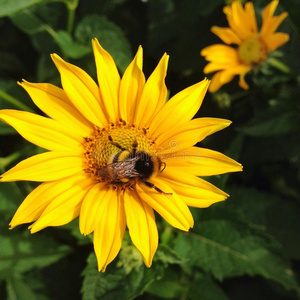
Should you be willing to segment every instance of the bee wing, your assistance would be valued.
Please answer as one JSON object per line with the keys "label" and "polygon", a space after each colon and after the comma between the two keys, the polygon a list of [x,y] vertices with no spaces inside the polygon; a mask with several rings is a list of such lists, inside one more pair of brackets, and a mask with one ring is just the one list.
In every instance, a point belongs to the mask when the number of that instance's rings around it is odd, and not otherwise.
{"label": "bee wing", "polygon": [[135,170],[135,162],[140,158],[134,157],[132,158],[126,159],[125,161],[117,162],[109,164],[102,168],[98,170],[98,175],[105,180],[108,180],[117,181],[123,178],[129,178],[136,177],[140,174]]}

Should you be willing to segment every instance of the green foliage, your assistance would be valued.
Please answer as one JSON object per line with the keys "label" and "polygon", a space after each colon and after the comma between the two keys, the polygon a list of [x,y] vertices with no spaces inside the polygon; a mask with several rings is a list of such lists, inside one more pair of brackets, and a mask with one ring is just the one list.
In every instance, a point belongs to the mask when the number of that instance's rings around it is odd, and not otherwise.
{"label": "green foliage", "polygon": [[1,0],[0,3],[0,8],[1,6],[0,13],[0,17],[9,16],[10,16],[21,11],[22,10],[26,9],[34,5],[39,4],[45,3],[48,1],[42,0],[17,0],[13,1],[7,0]]}
{"label": "green foliage", "polygon": [[59,30],[61,31],[58,31],[56,36],[55,38],[56,42],[60,47],[63,53],[64,53],[69,57],[75,59],[81,58],[87,54],[91,53],[91,51],[90,47],[85,47],[79,44],[74,42],[71,36],[65,31]]}
{"label": "green foliage", "polygon": [[[300,221],[298,217],[300,214],[300,204],[286,197],[265,192],[259,191],[253,188],[243,187],[235,187],[230,189],[231,199],[228,204],[227,210],[235,210],[240,214],[242,219],[250,223],[263,228],[272,234],[284,247],[289,257],[299,261],[300,258],[300,234],[299,230],[300,226]],[[279,206],[281,210],[277,210]]]}
{"label": "green foliage", "polygon": [[272,115],[268,120],[265,116],[262,120],[256,119],[251,120],[251,124],[246,125],[241,127],[240,131],[247,135],[254,136],[265,136],[282,135],[291,132],[295,132],[299,130],[300,124],[300,115],[296,112],[291,112],[289,113],[281,114],[277,116]]}
{"label": "green foliage", "polygon": [[[242,90],[235,79],[213,95],[208,93],[196,117],[207,116],[230,119],[234,122],[229,128],[204,140],[200,146],[220,151],[244,164],[244,172],[237,174],[226,174],[207,179],[230,195],[229,199],[205,209],[191,209],[196,226],[187,233],[173,228],[160,218],[156,217],[160,240],[151,268],[145,268],[141,255],[131,242],[127,231],[120,253],[103,274],[98,272],[96,258],[93,252],[92,235],[80,235],[78,218],[63,227],[46,229],[32,236],[23,225],[10,231],[7,227],[18,206],[37,184],[24,182],[0,184],[0,298],[21,300],[80,299],[88,300],[105,299],[200,299],[204,300],[255,299],[294,300],[299,298],[300,258],[300,137],[300,99],[299,18],[300,5],[298,0],[280,1],[276,14],[285,10],[290,14],[278,30],[290,34],[290,42],[273,52],[271,57],[246,76],[250,90]],[[122,75],[132,60],[139,45],[144,49],[143,65],[146,77],[150,76],[164,52],[170,55],[166,84],[170,95],[204,79],[203,68],[207,62],[199,55],[203,47],[222,42],[210,32],[211,26],[227,26],[225,16],[222,11],[225,1],[195,0],[91,0],[87,1],[67,0],[0,0],[0,109],[17,109],[40,113],[27,94],[16,82],[24,79],[33,82],[47,82],[60,86],[60,76],[50,57],[50,53],[57,53],[64,59],[84,69],[96,80],[96,76],[91,39],[96,38],[113,57]],[[0,121],[0,174],[21,160],[42,151],[21,138],[13,128]],[[254,1],[257,16],[270,0]]]}
{"label": "green foliage", "polygon": [[184,268],[189,272],[193,266],[197,266],[210,273],[219,280],[230,277],[245,275],[260,275],[266,278],[271,279],[283,285],[289,289],[297,289],[297,284],[293,273],[287,259],[280,252],[280,247],[269,237],[265,236],[265,233],[251,228],[248,224],[237,223],[227,220],[217,219],[219,220],[209,220],[201,222],[196,233],[192,232],[186,235],[180,234],[175,242],[175,250],[184,257],[189,257],[189,261],[185,264]]}
{"label": "green foliage", "polygon": [[80,21],[75,30],[75,37],[78,42],[84,45],[90,45],[93,38],[97,38],[101,41],[101,45],[112,55],[117,65],[122,73],[123,73],[133,58],[131,53],[130,46],[124,34],[120,28],[103,16],[93,15],[88,15]]}
{"label": "green foliage", "polygon": [[2,279],[15,276],[36,268],[40,268],[52,264],[57,261],[62,257],[69,253],[69,248],[65,246],[59,246],[54,240],[49,237],[40,237],[27,235],[29,234],[18,234],[16,233],[10,236],[8,234],[0,236],[1,240],[0,261],[0,277]]}
{"label": "green foliage", "polygon": [[142,294],[147,287],[155,280],[160,277],[163,271],[162,267],[158,266],[154,266],[149,269],[142,265],[137,270],[136,268],[132,269],[130,273],[126,273],[124,268],[119,268],[116,266],[110,266],[106,272],[107,273],[99,273],[97,270],[97,264],[95,255],[92,253],[88,259],[88,264],[83,273],[84,279],[82,290],[83,296],[83,300],[108,299],[122,299],[126,300],[133,299]]}
{"label": "green foliage", "polygon": [[27,282],[26,280],[18,278],[11,278],[7,280],[6,288],[7,290],[7,298],[10,300],[10,299],[15,300],[46,300],[47,298],[40,294],[36,293],[36,292],[33,288],[33,282]]}

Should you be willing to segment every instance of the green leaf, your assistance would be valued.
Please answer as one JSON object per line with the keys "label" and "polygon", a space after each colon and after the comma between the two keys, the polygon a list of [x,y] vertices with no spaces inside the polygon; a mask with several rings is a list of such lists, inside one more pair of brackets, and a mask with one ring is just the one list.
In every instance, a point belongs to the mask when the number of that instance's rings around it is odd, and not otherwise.
{"label": "green leaf", "polygon": [[6,229],[8,226],[8,222],[11,218],[16,209],[18,203],[24,198],[19,189],[16,183],[5,182],[1,182],[0,187],[0,212],[1,218],[0,223],[2,227],[5,223],[6,225]]}
{"label": "green leaf", "polygon": [[69,247],[59,244],[49,236],[38,235],[32,236],[26,230],[25,234],[15,230],[12,232],[0,235],[1,244],[0,251],[0,278],[5,278],[15,276],[36,268],[41,268],[49,265],[57,261],[69,253],[70,251]]}
{"label": "green leaf", "polygon": [[288,260],[281,252],[280,246],[276,243],[261,230],[255,229],[241,222],[234,222],[229,220],[215,219],[201,222],[197,232],[191,232],[187,234],[180,234],[176,240],[175,245],[175,249],[179,255],[190,259],[186,265],[187,271],[191,272],[192,266],[197,266],[210,273],[216,278],[220,280],[231,277],[245,275],[259,275],[272,280],[281,284],[288,289],[298,289],[294,274]]}
{"label": "green leaf", "polygon": [[197,300],[199,299],[199,295],[201,295],[201,300],[229,300],[228,296],[225,293],[216,282],[213,281],[211,277],[206,274],[197,274],[197,279],[189,285],[188,295],[191,300]]}
{"label": "green leaf", "polygon": [[26,9],[10,17],[11,20],[14,24],[16,26],[21,30],[26,33],[30,35],[45,31],[47,31],[50,35],[55,36],[55,33],[51,27],[37,16],[34,12]]}
{"label": "green leaf", "polygon": [[0,0],[0,17],[9,16],[10,16],[16,13],[32,6],[38,4],[49,2],[50,1],[42,0],[12,0],[14,1],[8,0]]}
{"label": "green leaf", "polygon": [[17,132],[10,126],[4,123],[0,122],[0,135],[6,135],[17,134]]}
{"label": "green leaf", "polygon": [[113,57],[117,65],[122,73],[123,73],[131,61],[132,59],[132,54],[130,49],[130,45],[125,35],[120,27],[109,21],[106,17],[102,16],[94,15],[84,16],[83,20],[78,24],[75,30],[75,38],[80,44],[85,45],[90,47],[91,41],[94,38],[98,38],[100,43]]}
{"label": "green leaf", "polygon": [[91,46],[87,47],[88,46],[83,46],[73,41],[72,37],[65,31],[60,30],[59,32],[58,30],[55,40],[56,42],[59,46],[64,54],[73,59],[77,59],[82,57],[92,52]]}
{"label": "green leaf", "polygon": [[23,280],[14,278],[9,278],[11,279],[8,279],[6,284],[8,300],[38,300],[34,292],[29,285],[24,282]]}
{"label": "green leaf", "polygon": [[208,300],[212,299],[217,300],[228,300],[228,298],[224,292],[217,283],[213,280],[209,274],[202,273],[198,270],[194,272],[190,277],[185,276],[182,272],[178,272],[178,269],[169,268],[165,270],[164,277],[155,281],[148,287],[146,291],[157,298],[174,299],[185,299],[198,300],[201,294],[201,300]]}
{"label": "green leaf", "polygon": [[154,265],[149,269],[142,265],[138,271],[135,267],[128,275],[124,268],[119,268],[114,265],[109,266],[105,273],[101,273],[97,271],[97,260],[93,252],[88,259],[88,264],[83,273],[84,277],[83,286],[82,285],[83,300],[94,300],[99,299],[103,300],[114,299],[120,299],[125,300],[134,299],[138,296],[143,294],[147,287],[162,274],[162,267],[158,265]]}
{"label": "green leaf", "polygon": [[157,251],[154,257],[154,261],[159,261],[160,263],[171,264],[181,264],[185,262],[185,260],[180,257],[173,249],[168,246],[164,244],[159,244],[158,250]]}
{"label": "green leaf", "polygon": [[300,118],[298,113],[292,112],[288,112],[273,117],[268,119],[264,115],[261,121],[256,119],[251,121],[251,124],[244,126],[238,130],[243,133],[252,136],[260,137],[267,136],[273,136],[286,134],[300,129]]}
{"label": "green leaf", "polygon": [[229,210],[232,209],[236,210],[240,214],[242,219],[265,228],[284,246],[289,256],[293,259],[300,260],[300,221],[299,217],[300,213],[300,206],[298,202],[287,199],[274,194],[260,191],[253,188],[243,187],[235,187],[228,190],[231,196],[229,201],[226,205]]}
{"label": "green leaf", "polygon": [[180,277],[179,279],[180,274],[170,269],[166,269],[165,273],[163,278],[160,279],[153,282],[147,289],[147,293],[151,294],[157,298],[172,299],[178,299],[183,298],[182,295],[184,294],[188,294],[188,289],[187,285],[183,285],[179,283],[180,281]]}

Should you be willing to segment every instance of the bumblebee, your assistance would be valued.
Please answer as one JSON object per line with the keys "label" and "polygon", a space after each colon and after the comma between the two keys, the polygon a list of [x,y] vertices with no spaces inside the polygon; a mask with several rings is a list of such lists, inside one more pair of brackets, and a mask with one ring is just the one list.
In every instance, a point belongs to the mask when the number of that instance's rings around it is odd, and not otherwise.
{"label": "bumblebee", "polygon": [[164,194],[170,195],[172,193],[166,193],[157,187],[152,183],[148,181],[152,175],[162,172],[165,168],[166,164],[160,160],[161,159],[154,154],[151,154],[144,151],[137,151],[137,147],[138,145],[136,141],[133,142],[132,147],[132,152],[124,148],[119,144],[113,141],[112,137],[108,136],[109,142],[121,150],[110,157],[108,164],[98,170],[97,175],[103,179],[111,184],[118,186],[119,185],[126,185],[126,183],[129,185],[134,182],[139,181],[143,183],[150,188],[154,189],[158,192]]}

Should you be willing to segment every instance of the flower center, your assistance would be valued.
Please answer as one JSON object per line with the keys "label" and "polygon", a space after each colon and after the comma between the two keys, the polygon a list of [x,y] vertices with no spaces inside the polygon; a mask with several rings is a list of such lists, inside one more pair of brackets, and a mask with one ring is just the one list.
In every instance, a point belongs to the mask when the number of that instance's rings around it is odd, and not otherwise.
{"label": "flower center", "polygon": [[262,46],[259,40],[254,38],[250,38],[240,45],[238,49],[238,54],[240,58],[244,63],[249,64],[253,64],[258,63],[261,58],[262,54]]}
{"label": "flower center", "polygon": [[84,143],[85,151],[85,172],[100,182],[106,182],[115,186],[132,186],[138,180],[145,181],[153,175],[161,170],[161,160],[156,156],[155,143],[153,139],[149,137],[147,130],[145,128],[139,129],[132,125],[128,125],[122,120],[105,128],[96,127],[92,135],[86,138]]}

